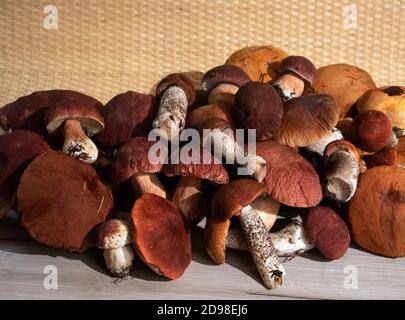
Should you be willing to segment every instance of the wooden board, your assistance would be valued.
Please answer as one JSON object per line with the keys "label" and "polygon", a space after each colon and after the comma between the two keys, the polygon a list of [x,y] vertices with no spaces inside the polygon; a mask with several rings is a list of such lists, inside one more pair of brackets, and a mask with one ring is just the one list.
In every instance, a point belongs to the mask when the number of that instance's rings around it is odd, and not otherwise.
{"label": "wooden board", "polygon": [[[201,248],[200,241],[201,231],[195,234],[194,241],[193,262],[182,278],[175,281],[167,281],[156,275],[137,258],[135,267],[128,280],[116,281],[105,272],[101,251],[94,249],[80,255],[46,247],[31,240],[18,224],[16,218],[8,217],[0,222],[0,251],[0,299],[7,299],[405,299],[405,258],[391,259],[369,254],[353,246],[340,261],[327,262],[315,251],[285,263],[287,273],[284,284],[281,288],[270,291],[265,289],[262,285],[253,263],[246,252],[229,251],[226,264],[219,266],[213,265]],[[58,290],[45,289],[43,283],[46,276],[43,272],[46,265],[55,265],[58,271]],[[358,268],[358,289],[345,289],[344,279],[349,275],[345,272]]]}

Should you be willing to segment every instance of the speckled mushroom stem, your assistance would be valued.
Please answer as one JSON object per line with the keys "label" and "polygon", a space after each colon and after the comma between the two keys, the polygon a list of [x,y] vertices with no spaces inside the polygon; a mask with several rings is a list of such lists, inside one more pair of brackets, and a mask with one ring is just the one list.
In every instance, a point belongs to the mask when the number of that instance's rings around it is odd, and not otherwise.
{"label": "speckled mushroom stem", "polygon": [[225,84],[220,84],[213,89],[211,91],[209,95],[208,100],[209,104],[218,103],[216,104],[224,105],[230,108],[234,106],[235,95],[239,89],[239,87],[235,85],[229,84],[223,83]]}
{"label": "speckled mushroom stem", "polygon": [[63,129],[64,139],[63,152],[69,155],[74,158],[90,164],[95,162],[98,157],[98,151],[97,147],[91,139],[87,137],[83,129],[79,120],[69,119],[64,122],[64,131]]}
{"label": "speckled mushroom stem", "polygon": [[279,94],[281,99],[285,102],[293,98],[301,96],[304,90],[305,84],[304,80],[298,76],[291,73],[285,73],[279,77],[273,85],[276,90]]}
{"label": "speckled mushroom stem", "polygon": [[202,197],[202,191],[201,191],[203,180],[199,178],[191,176],[182,176],[174,192],[173,197],[173,202],[179,209],[185,220],[186,221],[192,224],[197,224],[203,217],[205,212],[206,207]]}
{"label": "speckled mushroom stem", "polygon": [[324,155],[324,151],[326,147],[330,142],[344,139],[342,132],[338,129],[334,128],[331,132],[323,137],[315,143],[308,146],[304,148],[306,150],[310,152],[318,155],[322,157]]}
{"label": "speckled mushroom stem", "polygon": [[[269,235],[272,240],[278,256],[281,257],[291,258],[314,248],[314,246],[309,239],[303,227],[302,222],[298,221],[293,221],[278,232],[270,232]],[[233,228],[229,230],[226,242],[226,247],[228,248],[247,251],[248,247],[243,230],[239,228]]]}
{"label": "speckled mushroom stem", "polygon": [[171,140],[175,137],[181,133],[185,126],[185,122],[188,106],[188,101],[186,93],[183,89],[177,86],[171,86],[164,92],[161,98],[158,113],[152,125],[154,129],[160,129],[165,131],[169,140]]}
{"label": "speckled mushroom stem", "polygon": [[159,179],[155,173],[135,173],[131,178],[131,183],[134,191],[137,196],[140,196],[146,193],[150,193],[155,194],[164,198],[167,198],[166,190]]}
{"label": "speckled mushroom stem", "polygon": [[326,164],[326,170],[325,179],[323,184],[324,194],[327,198],[341,202],[347,202],[352,198],[356,190],[358,182],[358,177],[360,173],[360,168],[358,160],[351,152],[340,150],[330,155]]}
{"label": "speckled mushroom stem", "polygon": [[214,149],[214,154],[220,154],[225,159],[230,159],[239,166],[246,167],[249,174],[259,182],[262,182],[266,174],[266,164],[265,160],[261,157],[257,155],[245,152],[244,148],[237,143],[234,139],[234,137],[221,130],[213,130],[210,135],[212,144]]}
{"label": "speckled mushroom stem", "polygon": [[284,268],[277,254],[276,248],[275,248],[271,238],[262,220],[252,207],[249,205],[242,209],[238,217],[245,235],[250,253],[256,265],[265,286],[270,289],[278,287],[282,284],[285,273]]}

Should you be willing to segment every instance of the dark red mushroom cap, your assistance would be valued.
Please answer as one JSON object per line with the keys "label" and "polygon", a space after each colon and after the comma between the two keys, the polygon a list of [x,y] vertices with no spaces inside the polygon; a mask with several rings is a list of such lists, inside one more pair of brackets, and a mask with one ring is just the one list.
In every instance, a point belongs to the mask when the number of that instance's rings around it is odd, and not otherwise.
{"label": "dark red mushroom cap", "polygon": [[235,97],[235,116],[238,128],[245,129],[256,129],[256,137],[258,141],[271,139],[273,135],[278,129],[281,123],[283,114],[283,104],[275,89],[269,84],[257,82],[248,82],[239,89]]}
{"label": "dark red mushroom cap", "polygon": [[319,206],[309,209],[304,221],[304,228],[310,240],[318,249],[323,255],[329,259],[334,260],[341,258],[346,252],[350,244],[350,233],[345,223],[340,216],[329,207],[323,206]]}
{"label": "dark red mushroom cap", "polygon": [[240,87],[247,83],[251,81],[248,75],[241,69],[237,67],[232,65],[227,64],[215,67],[206,72],[202,80],[202,87],[205,92],[209,92],[217,86],[221,84],[230,84],[235,86]]}
{"label": "dark red mushroom cap", "polygon": [[194,85],[191,79],[190,79],[185,75],[181,73],[173,73],[163,78],[158,84],[156,88],[156,96],[161,97],[168,88],[172,86],[177,86],[184,90],[186,94],[188,102],[188,106],[191,106],[194,102],[196,98],[196,93]]}
{"label": "dark red mushroom cap", "polygon": [[175,279],[180,277],[188,267],[191,261],[191,242],[190,235],[183,221],[181,214],[175,205],[166,199],[153,194],[145,194],[137,199],[132,210],[132,220],[134,228],[133,241],[135,247],[142,260],[152,268],[157,273],[170,279]]}
{"label": "dark red mushroom cap", "polygon": [[312,85],[315,75],[316,68],[310,60],[305,57],[301,56],[289,56],[282,61],[279,68],[280,75],[287,73],[293,73],[297,75],[307,82]]}
{"label": "dark red mushroom cap", "polygon": [[[163,167],[163,163],[153,163],[150,161],[148,156],[149,150],[157,142],[153,141],[148,141],[148,137],[135,137],[120,147],[113,159],[110,168],[110,178],[112,185],[117,185],[126,180],[136,173],[154,173],[161,172]],[[156,155],[157,157],[161,156],[159,150]]]}
{"label": "dark red mushroom cap", "polygon": [[53,247],[66,249],[81,252],[94,245],[94,240],[93,228],[105,220],[113,206],[113,200],[111,192],[99,179],[94,169],[89,165],[73,158],[61,152],[51,150],[37,157],[27,168],[21,177],[17,192],[18,209],[21,214],[22,224],[33,238],[39,242]]}
{"label": "dark red mushroom cap", "polygon": [[128,91],[117,95],[108,102],[102,110],[102,115],[104,116],[105,128],[103,132],[98,135],[100,141],[107,146],[113,147],[117,147],[130,140],[131,138],[139,136],[147,136],[152,127],[152,123],[156,116],[158,111],[158,103],[156,98],[150,95],[143,94],[132,91]]}

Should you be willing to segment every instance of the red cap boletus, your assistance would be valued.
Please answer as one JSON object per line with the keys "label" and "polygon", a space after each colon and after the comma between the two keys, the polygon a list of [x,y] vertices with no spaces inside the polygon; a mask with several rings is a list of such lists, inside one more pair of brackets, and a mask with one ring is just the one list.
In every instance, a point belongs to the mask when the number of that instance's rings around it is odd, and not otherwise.
{"label": "red cap boletus", "polygon": [[281,123],[283,114],[283,104],[277,93],[271,85],[258,82],[248,82],[239,89],[235,97],[235,115],[237,127],[243,129],[256,129],[256,139],[259,141],[271,139],[273,135],[278,129]]}
{"label": "red cap boletus", "polygon": [[99,179],[95,171],[90,165],[72,158],[61,152],[51,150],[37,157],[27,168],[21,177],[17,192],[18,209],[21,214],[21,222],[31,236],[37,241],[52,247],[67,249],[73,251],[82,252],[95,244],[92,232],[94,227],[105,220],[113,206],[113,200],[111,192]]}
{"label": "red cap boletus", "polygon": [[405,169],[394,166],[378,166],[368,170],[360,176],[357,190],[349,205],[349,222],[351,226],[351,233],[354,240],[359,246],[374,253],[390,257],[398,257],[405,256]]}
{"label": "red cap boletus", "polygon": [[304,220],[304,228],[309,239],[326,258],[333,260],[341,258],[346,252],[350,244],[350,233],[345,223],[339,215],[329,207],[325,206],[319,206],[309,209]]}
{"label": "red cap boletus", "polygon": [[180,212],[173,203],[163,198],[153,194],[145,194],[137,199],[132,210],[132,220],[134,229],[133,242],[135,248],[138,254],[145,263],[156,273],[170,279],[177,279],[182,275],[189,265],[191,261],[191,242],[190,235],[186,228]]}
{"label": "red cap boletus", "polygon": [[108,102],[102,110],[102,115],[104,116],[105,128],[98,136],[99,140],[105,145],[109,147],[118,147],[132,138],[139,136],[147,136],[152,127],[152,123],[157,114],[158,106],[158,102],[156,98],[150,95],[140,93],[133,91],[129,91],[117,95]]}
{"label": "red cap boletus", "polygon": [[333,97],[328,95],[315,95],[298,97],[287,101],[284,107],[284,115],[279,129],[275,134],[274,139],[278,142],[293,147],[304,147],[313,144],[331,132],[337,123],[339,116],[339,110]]}

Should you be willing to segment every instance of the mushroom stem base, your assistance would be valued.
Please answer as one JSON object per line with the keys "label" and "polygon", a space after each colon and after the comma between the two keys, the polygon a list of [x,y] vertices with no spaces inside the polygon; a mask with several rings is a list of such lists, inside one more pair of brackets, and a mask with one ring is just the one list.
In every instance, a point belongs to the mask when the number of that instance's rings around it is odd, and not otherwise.
{"label": "mushroom stem base", "polygon": [[103,253],[107,268],[113,275],[121,278],[127,276],[132,269],[134,257],[134,253],[131,245],[127,245],[121,248],[113,249],[104,249]]}
{"label": "mushroom stem base", "polygon": [[166,191],[164,187],[155,173],[137,173],[132,176],[131,179],[132,186],[134,191],[137,196],[140,196],[146,193],[151,193],[167,199]]}

